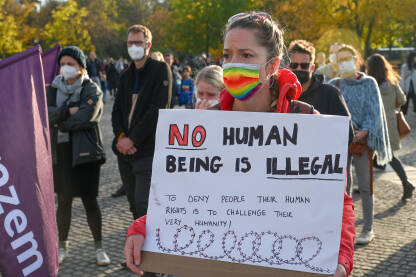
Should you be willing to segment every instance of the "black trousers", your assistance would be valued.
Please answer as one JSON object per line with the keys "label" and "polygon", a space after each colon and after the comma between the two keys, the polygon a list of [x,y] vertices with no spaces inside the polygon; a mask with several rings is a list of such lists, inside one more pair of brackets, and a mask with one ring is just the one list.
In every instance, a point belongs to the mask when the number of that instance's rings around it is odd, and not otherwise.
{"label": "black trousers", "polygon": [[407,175],[403,167],[401,162],[398,158],[394,156],[394,153],[392,159],[389,163],[390,165],[394,170],[399,177],[403,184],[408,181],[407,179]]}
{"label": "black trousers", "polygon": [[151,179],[152,169],[152,165],[153,157],[148,157],[140,158],[134,161],[128,161],[122,158],[118,157],[118,163],[120,174],[123,184],[125,188],[126,195],[129,203],[130,209],[133,215],[134,219],[136,219],[147,214],[148,202]]}
{"label": "black trousers", "polygon": [[416,95],[413,89],[410,89],[406,96],[407,96],[407,100],[405,104],[405,105],[402,106],[402,110],[405,115],[407,113],[410,100],[414,101],[413,102],[413,109],[415,113],[416,111]]}

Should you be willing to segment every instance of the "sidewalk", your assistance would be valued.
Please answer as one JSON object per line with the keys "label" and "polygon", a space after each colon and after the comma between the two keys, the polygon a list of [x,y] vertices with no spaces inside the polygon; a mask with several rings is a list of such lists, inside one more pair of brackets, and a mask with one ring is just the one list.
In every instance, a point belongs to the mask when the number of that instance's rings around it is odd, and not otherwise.
{"label": "sidewalk", "polygon": [[[70,246],[69,256],[60,267],[59,277],[80,276],[84,277],[95,276],[138,276],[120,268],[119,264],[123,259],[123,251],[125,235],[132,220],[125,197],[111,198],[111,193],[117,190],[120,184],[120,180],[116,160],[110,148],[113,135],[111,129],[111,113],[112,103],[110,99],[105,106],[104,116],[101,124],[103,133],[107,156],[107,162],[103,165],[99,198],[99,202],[103,217],[103,240],[105,248],[112,261],[111,265],[104,267],[98,267],[95,263],[95,254],[92,236],[89,230],[81,201],[77,198],[73,204],[72,224],[69,236]],[[366,247],[356,247],[354,262],[354,272],[349,276],[416,276],[416,199],[404,205],[400,201],[402,190],[400,180],[390,168],[384,173],[375,170],[375,215],[374,228],[376,236],[376,240]],[[397,154],[407,166],[406,170],[411,180],[416,184],[416,114],[411,111],[408,119],[413,129],[411,134],[403,142],[404,147]],[[362,225],[362,216],[359,195],[354,195],[357,232],[359,235]]]}

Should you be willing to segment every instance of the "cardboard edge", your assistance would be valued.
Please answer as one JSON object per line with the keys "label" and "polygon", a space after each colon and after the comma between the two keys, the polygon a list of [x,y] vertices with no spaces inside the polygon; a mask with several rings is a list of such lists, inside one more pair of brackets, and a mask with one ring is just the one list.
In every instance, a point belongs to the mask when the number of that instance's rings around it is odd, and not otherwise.
{"label": "cardboard edge", "polygon": [[214,276],[219,277],[250,277],[254,276],[271,277],[287,276],[290,277],[303,277],[307,276],[318,277],[331,276],[329,275],[306,272],[294,271],[281,269],[243,264],[189,257],[158,253],[154,252],[142,251],[142,262],[140,268],[145,271],[176,275],[180,277],[210,277]]}

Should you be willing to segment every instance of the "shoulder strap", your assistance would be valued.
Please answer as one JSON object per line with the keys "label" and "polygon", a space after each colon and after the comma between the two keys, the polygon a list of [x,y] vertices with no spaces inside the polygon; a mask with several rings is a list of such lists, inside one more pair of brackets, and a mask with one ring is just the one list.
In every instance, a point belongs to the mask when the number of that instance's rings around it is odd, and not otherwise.
{"label": "shoulder strap", "polygon": [[46,89],[47,103],[48,106],[56,106],[57,90],[57,88],[50,86],[49,85]]}
{"label": "shoulder strap", "polygon": [[88,79],[90,78],[86,79],[85,79],[82,84],[82,87],[85,87],[87,84],[88,83],[92,80]]}
{"label": "shoulder strap", "polygon": [[340,88],[340,79],[337,79],[336,84],[336,86],[339,90]]}
{"label": "shoulder strap", "polygon": [[86,79],[82,82],[82,88],[80,94],[81,96],[83,92],[85,87],[91,82],[92,82],[91,79],[88,78]]}

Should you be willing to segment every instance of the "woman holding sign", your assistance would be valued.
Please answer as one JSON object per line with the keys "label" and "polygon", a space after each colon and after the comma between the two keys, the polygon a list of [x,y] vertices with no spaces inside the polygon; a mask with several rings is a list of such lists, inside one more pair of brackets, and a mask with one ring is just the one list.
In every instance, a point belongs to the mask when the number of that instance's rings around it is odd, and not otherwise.
{"label": "woman holding sign", "polygon": [[[226,27],[223,52],[224,56],[224,83],[226,89],[222,91],[218,107],[222,110],[288,113],[316,113],[311,105],[294,100],[300,96],[301,87],[294,74],[284,69],[279,70],[280,59],[283,53],[284,45],[282,31],[279,27],[267,13],[255,12],[249,13],[241,13],[233,16],[229,19]],[[345,193],[340,249],[337,269],[334,276],[346,276],[351,272],[353,259],[355,230],[354,224],[353,203],[351,198]],[[146,217],[142,217],[136,220],[132,225],[129,230],[125,247],[125,255],[128,268],[137,273],[142,273],[139,268],[141,256],[140,252],[144,242]]]}

